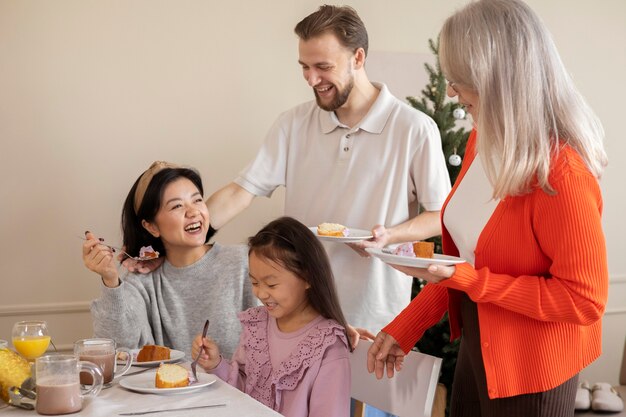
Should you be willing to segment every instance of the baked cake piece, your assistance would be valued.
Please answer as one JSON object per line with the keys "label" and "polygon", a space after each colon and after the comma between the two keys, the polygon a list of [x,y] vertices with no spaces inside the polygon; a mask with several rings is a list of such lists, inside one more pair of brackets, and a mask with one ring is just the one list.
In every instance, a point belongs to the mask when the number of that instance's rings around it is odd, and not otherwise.
{"label": "baked cake piece", "polygon": [[429,242],[419,241],[413,243],[413,250],[416,257],[421,258],[433,258],[434,252],[434,242]]}
{"label": "baked cake piece", "polygon": [[144,345],[137,355],[137,362],[146,362],[164,360],[169,360],[170,358],[171,351],[168,347],[156,345]]}
{"label": "baked cake piece", "polygon": [[341,224],[335,223],[322,223],[317,226],[317,234],[321,236],[326,236],[345,237],[349,236],[349,229]]}
{"label": "baked cake piece", "polygon": [[189,373],[187,369],[177,364],[161,364],[156,372],[155,381],[155,386],[158,388],[172,388],[185,387],[189,385]]}

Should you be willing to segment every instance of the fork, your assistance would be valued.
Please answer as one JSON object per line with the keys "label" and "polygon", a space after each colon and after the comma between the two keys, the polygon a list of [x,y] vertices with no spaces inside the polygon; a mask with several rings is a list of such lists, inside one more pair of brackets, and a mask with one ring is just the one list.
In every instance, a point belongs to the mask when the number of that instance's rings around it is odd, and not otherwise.
{"label": "fork", "polygon": [[[136,256],[132,256],[122,249],[122,248],[105,243],[102,241],[100,241],[99,244],[107,247],[113,250],[114,251],[118,251],[125,255],[129,258],[136,261],[144,261],[153,259],[157,259],[155,258],[142,257]],[[79,238],[83,240],[87,240],[86,238],[79,236]]]}
{"label": "fork", "polygon": [[[192,375],[194,380],[194,381],[191,382],[193,383],[198,381],[196,370],[197,364],[200,357],[204,349],[203,345],[201,345],[201,347],[196,357],[192,363],[191,364]],[[201,341],[205,338],[209,327],[209,319],[207,319],[204,325]]]}

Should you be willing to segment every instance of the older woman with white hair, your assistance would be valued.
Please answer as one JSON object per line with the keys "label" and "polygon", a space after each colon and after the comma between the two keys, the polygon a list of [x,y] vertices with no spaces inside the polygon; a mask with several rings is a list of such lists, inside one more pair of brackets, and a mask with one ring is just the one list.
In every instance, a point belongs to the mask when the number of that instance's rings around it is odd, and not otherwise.
{"label": "older woman with white hair", "polygon": [[605,242],[601,222],[603,202],[598,180],[608,161],[602,144],[604,133],[600,122],[578,92],[563,65],[550,34],[535,13],[519,0],[483,0],[471,3],[447,19],[440,34],[440,63],[448,82],[448,96],[457,98],[472,116],[475,128],[469,139],[462,170],[442,212],[444,253],[462,257],[468,262],[452,266],[430,266],[426,269],[397,267],[404,272],[429,282],[411,304],[378,335],[368,355],[368,368],[380,378],[386,370],[389,377],[400,367],[402,357],[447,310],[450,318],[452,338],[462,337],[452,392],[451,416],[573,416],[578,373],[601,354],[601,321],[608,295],[608,272]]}

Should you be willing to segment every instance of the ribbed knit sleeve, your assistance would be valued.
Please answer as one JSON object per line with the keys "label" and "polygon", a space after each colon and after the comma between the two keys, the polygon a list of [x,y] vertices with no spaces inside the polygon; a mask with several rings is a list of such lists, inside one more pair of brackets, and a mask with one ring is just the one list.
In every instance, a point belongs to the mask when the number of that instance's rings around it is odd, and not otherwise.
{"label": "ribbed knit sleeve", "polygon": [[409,305],[389,324],[382,330],[395,338],[404,352],[408,353],[422,336],[425,331],[438,322],[442,318],[448,307],[448,290],[441,286],[433,284],[427,284],[420,292],[419,296],[413,299]]}

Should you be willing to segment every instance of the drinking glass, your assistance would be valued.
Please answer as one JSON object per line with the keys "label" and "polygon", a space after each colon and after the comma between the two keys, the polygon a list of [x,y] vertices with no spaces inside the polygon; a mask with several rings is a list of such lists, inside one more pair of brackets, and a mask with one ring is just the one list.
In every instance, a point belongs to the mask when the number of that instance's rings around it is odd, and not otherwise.
{"label": "drinking glass", "polygon": [[[132,365],[132,354],[128,348],[121,347],[117,348],[115,340],[104,338],[80,339],[74,343],[74,353],[81,361],[85,361],[93,363],[99,366],[103,374],[104,382],[104,387],[107,388],[111,386],[114,378],[118,378],[126,373]],[[117,364],[117,353],[126,352],[126,360],[124,366],[118,369]],[[92,377],[86,373],[81,373],[80,383],[84,385],[89,385],[93,383]]]}
{"label": "drinking glass", "polygon": [[[45,415],[56,415],[73,413],[81,410],[84,398],[97,396],[103,386],[103,376],[99,367],[93,363],[81,361],[74,355],[49,354],[36,359],[36,382],[37,390],[36,409],[37,413]],[[82,372],[89,372],[95,382],[88,390],[81,390],[78,376]]]}
{"label": "drinking glass", "polygon": [[30,362],[32,362],[46,351],[50,342],[50,337],[48,333],[47,325],[45,321],[21,321],[14,324],[12,332],[12,342],[15,349],[25,358]]}

